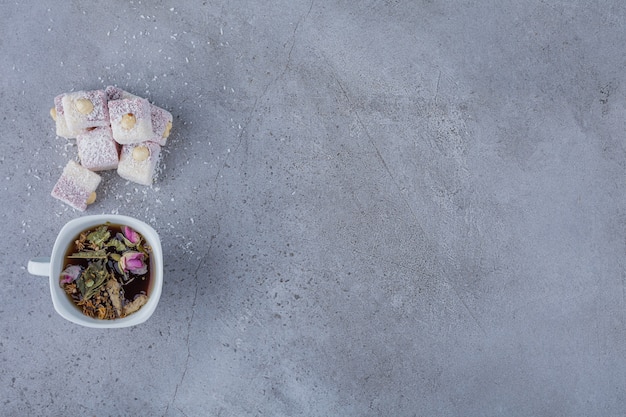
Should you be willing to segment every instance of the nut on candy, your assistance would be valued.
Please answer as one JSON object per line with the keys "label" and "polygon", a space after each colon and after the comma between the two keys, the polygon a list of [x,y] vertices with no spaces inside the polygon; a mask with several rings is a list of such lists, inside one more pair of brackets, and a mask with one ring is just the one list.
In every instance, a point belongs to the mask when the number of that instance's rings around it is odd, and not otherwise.
{"label": "nut on candy", "polygon": [[150,154],[150,150],[145,146],[138,146],[134,148],[132,152],[132,156],[135,161],[140,162],[145,160],[149,158]]}
{"label": "nut on candy", "polygon": [[97,197],[96,193],[95,191],[91,193],[86,201],[86,204],[89,205],[94,203]]}
{"label": "nut on candy", "polygon": [[136,123],[136,119],[133,113],[127,113],[122,116],[120,124],[122,128],[128,130],[132,129],[135,125]]}
{"label": "nut on candy", "polygon": [[170,120],[167,124],[162,136],[163,138],[167,138],[170,134],[170,132],[172,127],[172,123]]}
{"label": "nut on candy", "polygon": [[89,99],[83,98],[81,98],[76,100],[74,104],[77,110],[82,114],[87,114],[91,113],[94,109],[94,107],[92,103]]}
{"label": "nut on candy", "polygon": [[57,112],[55,107],[52,107],[50,110],[50,114],[51,118],[55,121],[57,120]]}

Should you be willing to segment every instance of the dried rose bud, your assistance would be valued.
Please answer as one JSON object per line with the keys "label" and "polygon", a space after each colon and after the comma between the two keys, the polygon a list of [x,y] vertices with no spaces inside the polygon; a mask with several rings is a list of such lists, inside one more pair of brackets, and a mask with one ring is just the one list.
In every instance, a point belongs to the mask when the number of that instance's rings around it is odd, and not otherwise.
{"label": "dried rose bud", "polygon": [[140,238],[139,234],[131,228],[127,226],[123,226],[123,231],[124,235],[131,243],[136,244],[139,242]]}
{"label": "dried rose bud", "polygon": [[122,255],[119,262],[119,266],[122,271],[127,271],[138,275],[147,273],[147,266],[144,261],[144,253],[131,251],[128,251]]}
{"label": "dried rose bud", "polygon": [[65,268],[65,269],[61,274],[61,283],[64,284],[70,283],[75,281],[80,275],[82,271],[82,267],[78,265],[70,265]]}

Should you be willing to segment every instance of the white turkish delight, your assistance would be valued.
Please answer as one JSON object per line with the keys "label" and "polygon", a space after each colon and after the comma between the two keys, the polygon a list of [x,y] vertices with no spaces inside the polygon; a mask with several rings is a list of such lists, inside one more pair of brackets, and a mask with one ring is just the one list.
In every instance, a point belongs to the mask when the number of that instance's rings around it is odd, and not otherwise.
{"label": "white turkish delight", "polygon": [[150,104],[147,99],[139,98],[112,100],[108,102],[110,119],[110,123],[114,139],[119,143],[123,145],[127,144],[140,143],[151,139],[153,135]]}
{"label": "white turkish delight", "polygon": [[120,159],[117,170],[118,174],[123,178],[136,183],[144,185],[151,185],[156,175],[156,170],[159,163],[161,146],[156,143],[148,141],[138,144],[128,144],[123,146],[121,152]]}
{"label": "white turkish delight", "polygon": [[85,131],[77,136],[76,140],[80,161],[82,166],[93,171],[99,171],[116,169],[119,161],[119,146],[113,138],[110,127],[101,127]]}
{"label": "white turkish delight", "polygon": [[73,132],[84,130],[93,127],[101,127],[109,125],[109,114],[106,95],[104,90],[94,90],[90,91],[81,91],[64,94],[61,100],[66,123],[69,130]]}

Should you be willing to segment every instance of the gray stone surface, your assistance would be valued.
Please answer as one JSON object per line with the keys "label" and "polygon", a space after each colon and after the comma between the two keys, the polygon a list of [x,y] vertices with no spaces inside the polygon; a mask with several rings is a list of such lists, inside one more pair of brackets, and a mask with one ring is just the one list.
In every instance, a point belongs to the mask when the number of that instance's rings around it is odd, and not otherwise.
{"label": "gray stone surface", "polygon": [[[46,415],[151,416],[623,416],[626,409],[626,211],[625,207],[626,129],[626,7],[622,1],[334,1],[134,1],[102,2],[0,2],[0,109],[2,127],[0,166],[3,284],[0,290],[0,406],[4,416]],[[126,330],[92,330],[64,321],[53,309],[46,279],[29,275],[25,268],[29,258],[49,254],[57,231],[70,219],[99,212],[132,215],[153,225],[164,239],[166,282],[159,307],[148,323]],[[74,142],[56,137],[48,111],[55,95],[72,90],[101,88],[110,84],[124,88],[172,111],[175,121],[158,180],[151,188],[127,183],[112,172],[105,173],[97,202],[82,214],[49,197],[66,161],[77,157]]]}

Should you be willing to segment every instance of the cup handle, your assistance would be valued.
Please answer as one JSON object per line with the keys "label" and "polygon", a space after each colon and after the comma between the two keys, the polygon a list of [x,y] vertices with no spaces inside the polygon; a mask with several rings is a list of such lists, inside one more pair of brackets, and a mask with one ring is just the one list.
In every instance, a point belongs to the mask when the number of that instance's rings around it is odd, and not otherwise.
{"label": "cup handle", "polygon": [[38,257],[29,260],[28,265],[28,272],[33,275],[42,276],[49,276],[50,270],[50,257]]}

